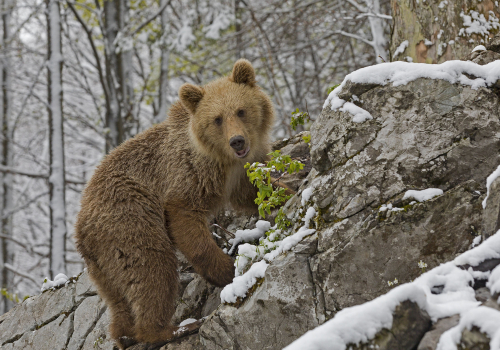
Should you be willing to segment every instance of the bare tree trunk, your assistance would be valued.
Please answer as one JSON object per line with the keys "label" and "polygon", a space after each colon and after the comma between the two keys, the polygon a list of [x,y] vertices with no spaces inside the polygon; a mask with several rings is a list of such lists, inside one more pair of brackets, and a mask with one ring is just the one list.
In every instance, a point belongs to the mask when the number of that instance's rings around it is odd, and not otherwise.
{"label": "bare tree trunk", "polygon": [[[132,45],[126,44],[126,40],[122,44],[116,43],[119,46],[114,50],[118,52],[118,76],[120,88],[118,97],[121,104],[121,117],[124,128],[124,140],[133,136],[136,132],[132,131],[134,126],[138,120],[134,115],[133,100],[134,95],[132,71],[133,63],[133,56]],[[129,20],[129,9],[128,0],[115,0],[115,5],[118,10],[118,29],[124,35],[123,30],[126,26]]]}
{"label": "bare tree trunk", "polygon": [[476,46],[485,43],[499,31],[498,22],[500,11],[494,0],[448,0],[444,1],[404,0],[390,0],[394,19],[390,50],[391,54],[391,60],[407,60],[422,63],[439,63],[449,60],[464,58]]}
{"label": "bare tree trunk", "polygon": [[104,25],[105,31],[104,35],[105,49],[106,73],[106,80],[109,91],[109,107],[106,112],[106,125],[107,129],[105,150],[107,154],[124,140],[124,134],[123,125],[121,117],[121,108],[119,98],[119,74],[117,73],[118,59],[116,52],[115,40],[119,29],[118,13],[115,1],[104,1]]}
{"label": "bare tree trunk", "polygon": [[379,63],[387,60],[386,47],[387,43],[385,34],[384,30],[384,26],[386,19],[376,16],[381,13],[380,0],[365,0],[365,2],[372,15],[369,17],[369,21],[372,35],[373,39],[372,40],[377,62]]}
{"label": "bare tree trunk", "polygon": [[132,49],[127,43],[127,39],[123,30],[125,28],[128,18],[128,4],[127,0],[108,0],[104,2],[104,31],[106,70],[106,80],[109,91],[109,107],[106,113],[106,126],[108,130],[106,137],[106,153],[120,144],[125,140],[133,135],[133,129],[136,119],[133,114],[133,95],[134,97],[132,74]]}
{"label": "bare tree trunk", "polygon": [[66,273],[66,236],[67,232],[66,227],[64,150],[63,120],[62,105],[62,68],[63,66],[61,44],[61,26],[59,0],[46,0],[47,6],[48,50],[48,73],[49,137],[50,163],[49,190],[50,196],[50,220],[51,226],[50,257],[50,274],[52,279],[57,273]]}
{"label": "bare tree trunk", "polygon": [[243,53],[243,49],[242,40],[243,33],[241,32],[242,28],[241,22],[242,18],[242,8],[240,5],[240,0],[234,0],[235,21],[236,43],[236,59],[242,58]]}
{"label": "bare tree trunk", "polygon": [[[2,38],[1,47],[3,51],[0,60],[0,75],[1,87],[0,112],[1,142],[0,149],[2,165],[8,167],[12,166],[12,151],[10,146],[11,132],[10,118],[11,98],[10,54],[7,48],[10,38],[10,20],[13,4],[10,0],[4,0],[1,7],[2,17]],[[12,282],[12,274],[4,265],[13,263],[13,252],[10,240],[2,237],[0,249],[0,263],[2,267],[0,277],[0,288],[7,288]],[[12,209],[13,205],[13,175],[9,173],[0,173],[0,217],[3,217],[5,213]],[[12,237],[12,217],[10,216],[0,221],[0,234],[7,237]],[[8,310],[14,305],[5,297],[0,304],[0,315]]]}
{"label": "bare tree trunk", "polygon": [[[159,123],[165,120],[168,106],[167,96],[169,84],[168,71],[169,64],[170,52],[167,46],[167,33],[168,17],[168,12],[164,9],[161,15],[161,22],[162,34],[160,46],[161,50],[160,84],[159,95],[159,103],[158,114],[154,118],[154,123]],[[166,5],[169,0],[160,0],[160,8],[162,8]]]}

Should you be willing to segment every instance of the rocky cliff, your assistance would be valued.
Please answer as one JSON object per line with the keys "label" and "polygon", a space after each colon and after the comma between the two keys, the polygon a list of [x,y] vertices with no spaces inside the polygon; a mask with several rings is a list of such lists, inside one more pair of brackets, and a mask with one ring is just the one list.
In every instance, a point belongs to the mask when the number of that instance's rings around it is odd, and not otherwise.
{"label": "rocky cliff", "polygon": [[[174,321],[208,316],[198,333],[166,345],[163,349],[282,349],[316,326],[337,324],[352,330],[364,323],[349,323],[345,313],[354,315],[356,304],[366,308],[360,313],[369,315],[370,301],[388,300],[386,319],[358,332],[347,345],[360,349],[435,349],[442,333],[462,321],[460,309],[455,313],[436,313],[427,299],[433,295],[451,298],[452,280],[469,299],[460,301],[481,304],[498,313],[499,307],[491,289],[495,280],[488,281],[500,259],[500,240],[491,240],[500,228],[500,178],[489,177],[500,164],[500,61],[482,64],[456,61],[430,66],[396,62],[363,69],[348,75],[342,85],[333,91],[311,129],[310,162],[305,172],[289,180],[299,191],[284,207],[292,225],[287,235],[292,235],[306,227],[308,235],[293,247],[282,248],[283,253],[267,260],[264,276],[253,280],[247,293],[236,302],[220,304],[220,290],[209,285],[183,265],[181,276],[183,284]],[[2,349],[113,349],[105,331],[109,314],[84,273],[61,288],[30,298],[0,318],[0,344]],[[471,322],[458,337],[460,349],[490,349],[492,333]],[[309,148],[298,136],[275,145],[286,153],[307,158]],[[216,222],[230,231],[254,226],[256,219],[222,215]],[[291,348],[331,349],[339,340],[324,338],[332,344],[314,347],[310,336]],[[459,258],[462,254],[491,236],[474,258]],[[459,277],[438,283],[424,282],[450,275]],[[303,220],[311,207],[315,218]],[[424,289],[428,287],[428,293],[407,291]],[[325,333],[316,333],[317,340]]]}

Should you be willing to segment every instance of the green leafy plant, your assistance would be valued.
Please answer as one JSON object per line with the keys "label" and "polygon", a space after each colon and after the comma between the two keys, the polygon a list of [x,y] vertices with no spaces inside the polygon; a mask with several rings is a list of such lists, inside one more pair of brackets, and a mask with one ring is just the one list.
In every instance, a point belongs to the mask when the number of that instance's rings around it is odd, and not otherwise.
{"label": "green leafy plant", "polygon": [[292,115],[290,124],[293,130],[296,130],[297,126],[300,125],[304,125],[306,121],[310,121],[310,116],[308,112],[301,112],[297,107],[295,111],[291,113]]}
{"label": "green leafy plant", "polygon": [[17,294],[18,293],[9,293],[6,288],[1,288],[0,291],[0,295],[1,295],[7,299],[13,302],[18,303],[20,302],[19,298]]}
{"label": "green leafy plant", "polygon": [[[303,170],[304,164],[299,161],[293,159],[288,155],[281,155],[279,150],[269,153],[272,159],[265,164],[256,162],[252,164],[248,163],[244,166],[247,171],[247,175],[253,185],[257,187],[259,191],[254,202],[258,205],[259,215],[264,219],[266,213],[271,215],[271,210],[285,203],[291,196],[286,194],[286,189],[275,185],[280,179],[273,180],[271,176],[271,172],[283,172],[280,178],[287,173],[291,174]],[[286,225],[286,216],[282,213],[278,213],[277,224],[280,226]]]}
{"label": "green leafy plant", "polygon": [[328,94],[329,94],[336,88],[342,84],[337,84],[333,86],[328,88],[327,93]]}

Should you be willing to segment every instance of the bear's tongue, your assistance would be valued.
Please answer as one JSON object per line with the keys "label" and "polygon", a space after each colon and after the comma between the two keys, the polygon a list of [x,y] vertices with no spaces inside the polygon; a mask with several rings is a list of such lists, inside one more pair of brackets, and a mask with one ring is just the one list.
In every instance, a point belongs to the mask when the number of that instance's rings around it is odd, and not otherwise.
{"label": "bear's tongue", "polygon": [[246,149],[239,151],[235,152],[238,157],[242,157],[246,156],[246,155],[249,151],[249,147],[246,148]]}

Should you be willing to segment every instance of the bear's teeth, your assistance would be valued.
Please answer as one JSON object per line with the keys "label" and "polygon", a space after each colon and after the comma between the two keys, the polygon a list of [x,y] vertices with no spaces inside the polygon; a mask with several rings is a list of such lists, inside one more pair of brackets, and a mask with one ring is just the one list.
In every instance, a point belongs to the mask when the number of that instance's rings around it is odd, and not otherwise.
{"label": "bear's teeth", "polygon": [[241,158],[245,157],[248,153],[250,149],[249,145],[245,150],[235,152],[237,157]]}

